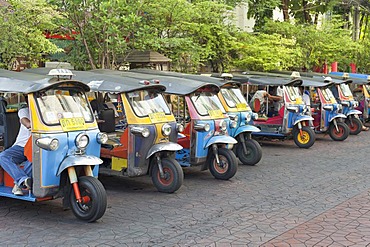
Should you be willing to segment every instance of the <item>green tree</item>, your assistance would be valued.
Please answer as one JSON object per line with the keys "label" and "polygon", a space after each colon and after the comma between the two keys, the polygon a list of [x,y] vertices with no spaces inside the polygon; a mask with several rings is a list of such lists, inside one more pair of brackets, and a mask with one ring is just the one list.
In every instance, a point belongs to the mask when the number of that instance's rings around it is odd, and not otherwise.
{"label": "green tree", "polygon": [[43,54],[48,53],[54,53],[60,51],[58,47],[45,38],[44,30],[55,29],[55,24],[54,23],[59,14],[54,7],[48,4],[43,0],[8,0],[9,6],[7,7],[0,7],[0,51],[1,61],[0,66],[6,68],[12,64],[12,61],[18,57],[24,57],[27,62],[32,65],[41,59]]}

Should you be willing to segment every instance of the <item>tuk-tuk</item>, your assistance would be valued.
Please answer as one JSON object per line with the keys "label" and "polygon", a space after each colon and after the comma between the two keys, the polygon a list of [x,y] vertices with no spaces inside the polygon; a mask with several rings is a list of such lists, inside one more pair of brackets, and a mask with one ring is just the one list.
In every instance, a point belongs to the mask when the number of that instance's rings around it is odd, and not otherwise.
{"label": "tuk-tuk", "polygon": [[330,88],[336,85],[328,78],[324,80],[316,78],[305,78],[301,77],[305,86],[312,87],[316,89],[317,93],[317,99],[313,99],[314,103],[313,107],[314,111],[312,115],[314,119],[313,124],[315,133],[328,133],[331,138],[336,141],[343,141],[348,137],[349,133],[349,128],[345,122],[346,116],[342,113],[339,112],[342,110],[342,105],[337,102]]}
{"label": "tuk-tuk", "polygon": [[175,77],[193,80],[206,83],[216,83],[221,88],[218,94],[218,96],[230,119],[230,124],[227,125],[229,135],[237,139],[238,144],[234,145],[233,150],[235,154],[244,165],[255,165],[262,159],[262,149],[258,142],[251,138],[251,133],[260,131],[259,129],[253,126],[253,120],[258,118],[258,114],[253,114],[240,89],[241,83],[231,80],[232,76],[231,74],[222,74],[221,78],[215,78],[207,76],[187,74],[174,72],[149,70],[145,69],[130,70],[134,72]]}
{"label": "tuk-tuk", "polygon": [[315,134],[308,123],[314,119],[305,113],[309,110],[304,103],[298,87],[302,85],[302,80],[298,78],[294,78],[280,77],[268,75],[248,75],[249,79],[248,80],[249,84],[253,85],[280,86],[283,90],[283,105],[276,116],[265,118],[259,118],[254,121],[254,125],[262,130],[259,132],[253,132],[252,135],[257,138],[286,139],[292,137],[296,145],[301,148],[309,148],[315,143]]}
{"label": "tuk-tuk", "polygon": [[363,126],[359,116],[362,115],[362,112],[356,109],[359,105],[358,101],[355,100],[353,96],[352,92],[349,86],[350,83],[352,83],[352,80],[345,78],[342,79],[344,80],[339,80],[333,81],[336,85],[336,89],[338,93],[339,102],[342,106],[342,111],[341,111],[346,117],[345,122],[349,128],[350,134],[352,135],[356,135],[360,133],[362,129]]}
{"label": "tuk-tuk", "polygon": [[[29,152],[25,155],[32,164],[32,173],[33,183],[30,190],[23,192],[27,195],[17,196],[12,193],[14,181],[4,170],[0,168],[0,196],[34,202],[51,200],[62,196],[64,207],[70,207],[77,218],[88,222],[96,221],[104,215],[107,204],[106,192],[101,182],[97,179],[99,166],[103,162],[100,158],[100,147],[107,139],[106,134],[100,132],[85,93],[91,89],[85,84],[70,78],[71,72],[64,70],[51,70],[49,75],[58,76],[58,79],[38,75],[0,70],[0,93],[14,93],[27,95],[28,101],[23,103],[28,104],[31,118],[31,137],[26,145]],[[6,103],[3,99],[0,103],[0,134],[3,139],[1,150],[5,149],[11,146],[17,135],[20,125],[17,113],[17,109],[7,110]]]}
{"label": "tuk-tuk", "polygon": [[[183,127],[176,123],[175,118],[167,104],[162,94],[165,90],[165,86],[138,78],[123,77],[116,75],[110,70],[97,70],[89,72],[75,72],[77,78],[88,83],[94,91],[107,94],[112,93],[117,94],[118,101],[110,105],[117,109],[122,109],[124,117],[123,121],[126,122],[119,128],[115,128],[115,117],[112,113],[110,120],[105,119],[105,123],[102,123],[102,127],[112,130],[108,134],[109,138],[108,142],[101,147],[101,157],[107,161],[102,165],[125,176],[134,177],[146,175],[150,175],[155,186],[160,192],[172,193],[178,190],[181,186],[183,182],[183,172],[180,165],[175,159],[175,152],[181,150],[182,146],[177,143],[177,129]],[[110,108],[104,111],[112,112]],[[102,111],[98,115],[105,115]],[[107,124],[113,127],[105,126]]]}
{"label": "tuk-tuk", "polygon": [[167,88],[165,92],[170,99],[172,109],[178,122],[184,124],[185,128],[183,132],[179,135],[178,143],[184,148],[176,152],[176,158],[182,167],[186,167],[200,165],[202,170],[210,169],[211,174],[217,179],[227,180],[233,177],[237,170],[237,159],[232,149],[237,142],[234,138],[228,135],[227,127],[230,123],[230,119],[227,115],[217,95],[220,89],[217,84],[177,77],[165,76],[161,73],[157,75],[149,73],[147,74],[143,71],[134,71],[137,73],[129,72],[124,72],[123,76],[136,76],[135,74],[145,75],[148,80],[155,81],[157,80]]}

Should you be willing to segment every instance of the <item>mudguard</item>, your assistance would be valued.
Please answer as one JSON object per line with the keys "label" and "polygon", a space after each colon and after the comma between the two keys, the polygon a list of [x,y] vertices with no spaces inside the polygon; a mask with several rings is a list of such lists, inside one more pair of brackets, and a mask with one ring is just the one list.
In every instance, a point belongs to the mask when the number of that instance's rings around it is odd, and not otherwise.
{"label": "mudguard", "polygon": [[356,115],[354,114],[361,115],[362,115],[362,112],[358,110],[354,109],[350,110],[346,113],[347,116],[352,115]]}
{"label": "mudguard", "polygon": [[238,141],[234,138],[230,136],[227,136],[224,135],[220,136],[214,136],[211,138],[210,138],[205,147],[206,148],[207,148],[213,144],[218,143],[232,144],[236,144],[237,142]]}
{"label": "mudguard", "polygon": [[175,151],[173,152],[180,150],[184,148],[179,144],[172,142],[167,142],[165,143],[161,143],[153,145],[148,152],[146,159],[147,159],[150,157],[155,153],[163,151]]}
{"label": "mudguard", "polygon": [[294,126],[300,122],[305,121],[311,121],[309,120],[313,121],[314,119],[313,117],[306,115],[299,115],[301,116],[297,116],[297,117],[294,121]]}
{"label": "mudguard", "polygon": [[99,165],[103,163],[103,161],[99,158],[95,156],[87,155],[74,155],[72,156],[68,156],[62,161],[60,165],[57,173],[56,176],[59,176],[63,171],[69,167],[76,166],[96,165]]}
{"label": "mudguard", "polygon": [[244,132],[258,132],[262,131],[258,128],[254,126],[250,125],[246,125],[244,126],[240,126],[236,131],[234,135],[237,136],[241,133]]}
{"label": "mudguard", "polygon": [[333,119],[340,118],[347,118],[346,115],[342,114],[343,113],[339,113],[333,116],[329,119],[329,122],[332,122]]}

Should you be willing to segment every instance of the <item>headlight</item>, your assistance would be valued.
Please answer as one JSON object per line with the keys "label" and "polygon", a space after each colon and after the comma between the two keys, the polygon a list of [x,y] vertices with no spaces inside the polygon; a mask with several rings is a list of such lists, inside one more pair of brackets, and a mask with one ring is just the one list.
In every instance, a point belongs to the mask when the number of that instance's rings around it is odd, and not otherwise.
{"label": "headlight", "polygon": [[359,105],[358,101],[353,101],[353,107],[358,107]]}
{"label": "headlight", "polygon": [[194,129],[197,131],[204,131],[208,132],[210,130],[210,126],[207,122],[206,124],[196,124],[194,125]]}
{"label": "headlight", "polygon": [[338,104],[338,110],[342,110],[343,108],[344,107],[340,104]]}
{"label": "headlight", "polygon": [[36,145],[41,148],[49,151],[53,151],[59,148],[59,143],[58,139],[54,138],[50,138],[46,137],[47,138],[41,138],[36,140]]}
{"label": "headlight", "polygon": [[258,120],[258,114],[257,113],[254,113],[252,114],[253,120]]}
{"label": "headlight", "polygon": [[166,125],[165,123],[162,127],[162,132],[163,136],[169,136],[171,132],[171,127],[170,125],[166,123]]}
{"label": "headlight", "polygon": [[[246,114],[246,123],[248,124],[251,120],[252,114],[248,114],[250,113]],[[256,118],[258,118],[258,114],[256,114]]]}
{"label": "headlight", "polygon": [[231,120],[230,123],[230,127],[232,128],[236,128],[237,126],[237,122],[235,120]]}
{"label": "headlight", "polygon": [[220,123],[220,128],[222,131],[226,131],[227,129],[227,124],[225,120],[222,120]]}
{"label": "headlight", "polygon": [[80,149],[82,149],[86,148],[89,143],[89,137],[85,134],[80,134],[76,136],[75,142],[76,146]]}
{"label": "headlight", "polygon": [[184,131],[184,126],[181,124],[177,124],[177,129],[178,133],[180,133]]}
{"label": "headlight", "polygon": [[148,137],[150,134],[150,132],[148,128],[140,127],[132,127],[131,129],[131,133],[135,134],[136,135],[143,135],[141,136],[145,138]]}
{"label": "headlight", "polygon": [[100,144],[105,144],[108,140],[108,135],[106,133],[100,132],[99,132],[96,137],[97,142]]}

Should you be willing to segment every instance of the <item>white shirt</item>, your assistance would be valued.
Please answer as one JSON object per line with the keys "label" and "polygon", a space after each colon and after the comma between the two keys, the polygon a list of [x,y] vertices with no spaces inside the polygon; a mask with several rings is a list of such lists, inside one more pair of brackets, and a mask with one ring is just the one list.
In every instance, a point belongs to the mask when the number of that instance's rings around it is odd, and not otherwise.
{"label": "white shirt", "polygon": [[303,101],[305,104],[305,105],[310,106],[310,99],[309,94],[308,96],[305,92],[302,97]]}
{"label": "white shirt", "polygon": [[[23,147],[25,146],[31,134],[31,131],[28,129],[21,123],[19,132],[15,142],[13,145],[13,146],[17,145]],[[27,108],[21,108],[18,112],[19,122],[20,120],[20,123],[22,118],[26,118],[30,119],[29,109]]]}
{"label": "white shirt", "polygon": [[279,111],[280,110],[282,106],[284,101],[283,102],[284,91],[282,87],[280,86],[277,87],[276,96],[278,96],[282,97],[282,99],[278,101],[274,101],[274,107],[275,111]]}

